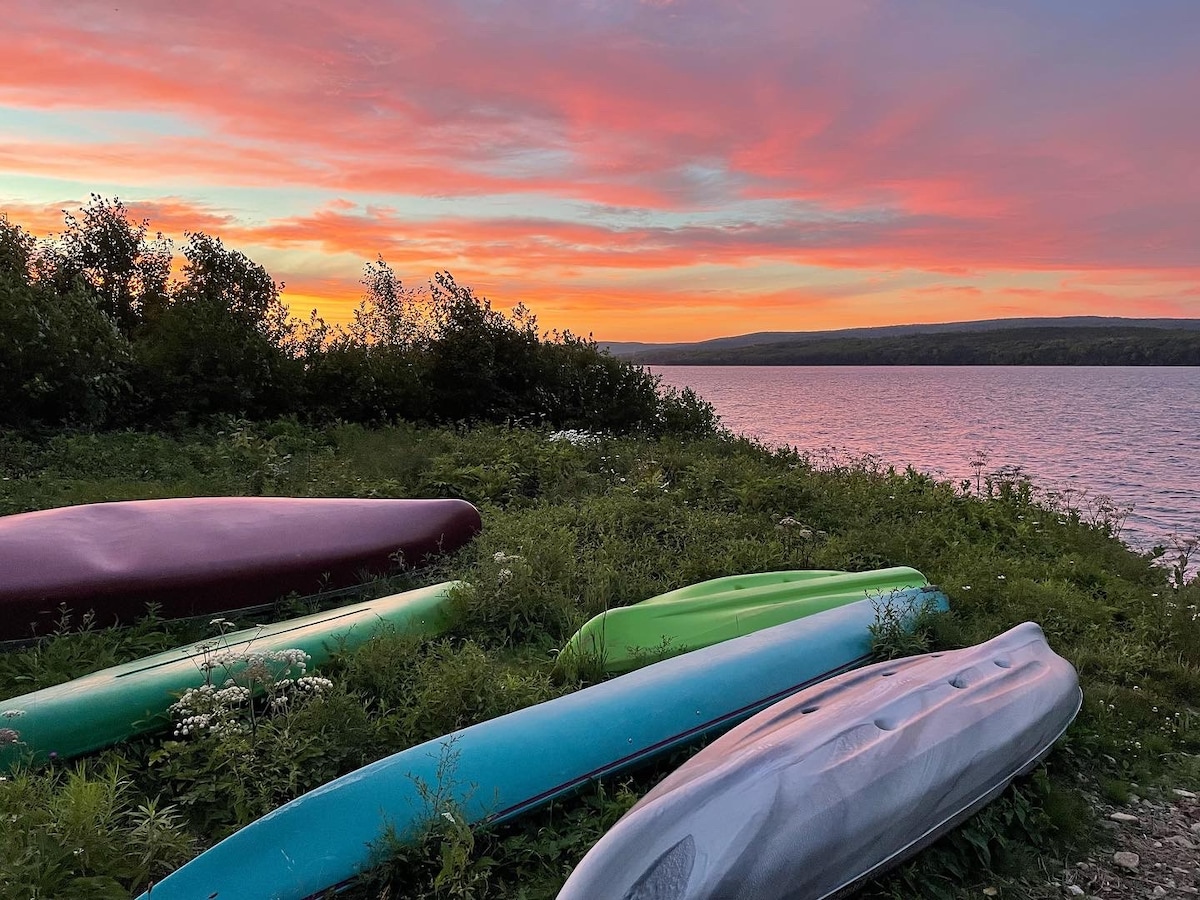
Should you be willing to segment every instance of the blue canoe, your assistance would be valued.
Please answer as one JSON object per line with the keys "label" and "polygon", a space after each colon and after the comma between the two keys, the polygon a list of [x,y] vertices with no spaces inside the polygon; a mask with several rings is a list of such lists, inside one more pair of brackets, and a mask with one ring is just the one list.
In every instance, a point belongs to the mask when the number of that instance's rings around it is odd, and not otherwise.
{"label": "blue canoe", "polygon": [[[144,900],[301,900],[352,879],[372,863],[372,847],[389,827],[401,842],[415,842],[437,816],[452,809],[471,823],[503,821],[671,749],[724,731],[769,705],[809,685],[867,662],[875,610],[871,600],[863,600],[654,664],[635,672],[417,745],[333,781],[285,805],[239,831],[157,883]],[[948,600],[933,587],[896,593],[892,600],[945,611]],[[448,806],[431,810],[426,799],[433,793]]]}

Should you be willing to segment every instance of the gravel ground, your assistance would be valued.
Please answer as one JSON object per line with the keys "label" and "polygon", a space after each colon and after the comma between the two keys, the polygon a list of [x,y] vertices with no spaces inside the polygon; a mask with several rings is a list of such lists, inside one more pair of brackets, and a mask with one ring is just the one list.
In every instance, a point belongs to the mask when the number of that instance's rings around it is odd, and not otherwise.
{"label": "gravel ground", "polygon": [[1077,863],[1058,885],[1066,896],[1104,900],[1155,898],[1194,898],[1200,896],[1200,801],[1194,791],[1179,787],[1153,799],[1131,796],[1129,803],[1121,807],[1099,804],[1103,826],[1111,832],[1111,847]]}

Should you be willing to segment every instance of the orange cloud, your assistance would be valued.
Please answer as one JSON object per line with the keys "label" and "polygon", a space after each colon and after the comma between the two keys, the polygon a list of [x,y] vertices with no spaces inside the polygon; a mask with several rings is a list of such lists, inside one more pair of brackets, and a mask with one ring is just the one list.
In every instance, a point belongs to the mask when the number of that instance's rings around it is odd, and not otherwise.
{"label": "orange cloud", "polygon": [[[1200,118],[1186,115],[1200,89],[1200,61],[1187,39],[1200,25],[1200,12],[1184,3],[1119,21],[1094,5],[1077,16],[1052,8],[972,4],[937,10],[795,0],[486,4],[415,0],[388,6],[365,0],[320,5],[199,0],[180,6],[128,0],[113,8],[79,0],[20,1],[5,13],[5,65],[0,70],[0,112],[9,133],[0,142],[0,195],[38,231],[58,230],[44,202],[86,178],[163,200],[135,207],[168,233],[197,227],[245,247],[288,283],[293,300],[344,312],[357,294],[357,262],[381,252],[404,274],[448,268],[498,292],[546,302],[547,318],[604,331],[711,329],[710,335],[822,316],[835,326],[992,314],[996,309],[1197,313],[1200,254],[1193,232],[1200,199]],[[173,199],[263,186],[321,199],[310,213],[285,216],[249,195],[238,211]],[[477,198],[478,215],[462,202],[433,214],[423,198]],[[874,286],[881,273],[905,277],[904,286]],[[715,291],[706,282],[714,267],[723,274]]]}

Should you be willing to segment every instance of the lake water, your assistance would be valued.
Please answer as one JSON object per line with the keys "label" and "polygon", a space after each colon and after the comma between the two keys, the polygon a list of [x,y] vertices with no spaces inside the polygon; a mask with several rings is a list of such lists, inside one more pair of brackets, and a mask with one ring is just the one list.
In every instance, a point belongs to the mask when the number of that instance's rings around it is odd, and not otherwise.
{"label": "lake water", "polygon": [[1145,549],[1175,533],[1189,538],[1200,533],[1200,368],[1164,367],[677,367],[652,367],[666,385],[691,388],[714,405],[727,428],[774,446],[788,445],[819,454],[872,454],[885,465],[907,466],[958,482],[976,475],[971,463],[980,451],[987,454],[986,472],[1017,466],[1041,488],[1073,491],[1084,503],[1104,495],[1120,506],[1133,506],[1122,536],[1130,545]]}

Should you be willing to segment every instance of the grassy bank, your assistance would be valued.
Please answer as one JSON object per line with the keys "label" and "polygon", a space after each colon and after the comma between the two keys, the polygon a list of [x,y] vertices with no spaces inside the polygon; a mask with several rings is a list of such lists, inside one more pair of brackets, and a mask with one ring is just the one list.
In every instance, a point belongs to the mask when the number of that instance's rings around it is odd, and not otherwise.
{"label": "grassy bank", "polygon": [[[368,596],[458,577],[475,586],[460,598],[462,621],[450,636],[420,643],[384,636],[319,673],[332,683],[318,695],[257,721],[253,730],[148,738],[72,763],[10,775],[0,786],[0,895],[18,897],[123,897],[282,802],[358,766],[428,738],[578,688],[582,682],[555,676],[552,653],[589,615],[694,582],[726,574],[792,568],[862,569],[911,564],[947,591],[955,612],[939,622],[931,640],[943,648],[976,643],[1026,619],[1041,622],[1054,648],[1077,666],[1086,693],[1084,711],[1043,770],[868,893],[900,897],[977,895],[980,885],[999,886],[1006,896],[1038,896],[1047,876],[1093,840],[1090,796],[1121,799],[1132,784],[1196,782],[1200,738],[1200,589],[1119,543],[1120,511],[1078,498],[1043,496],[1028,482],[992,478],[955,486],[912,472],[889,472],[863,460],[822,461],[729,438],[603,438],[545,431],[328,428],[231,422],[225,429],[174,434],[59,434],[43,439],[0,436],[0,514],[108,499],[220,494],[383,497],[462,496],[480,506],[486,530],[474,544],[440,565],[362,587]],[[571,866],[622,812],[681,756],[629,778],[616,781],[500,830],[474,832],[445,820],[424,848],[395,854],[349,896],[552,898]],[[11,696],[202,636],[202,625],[149,622],[121,631],[70,633],[0,657],[0,696]],[[278,618],[305,608],[299,601],[280,605]]]}

